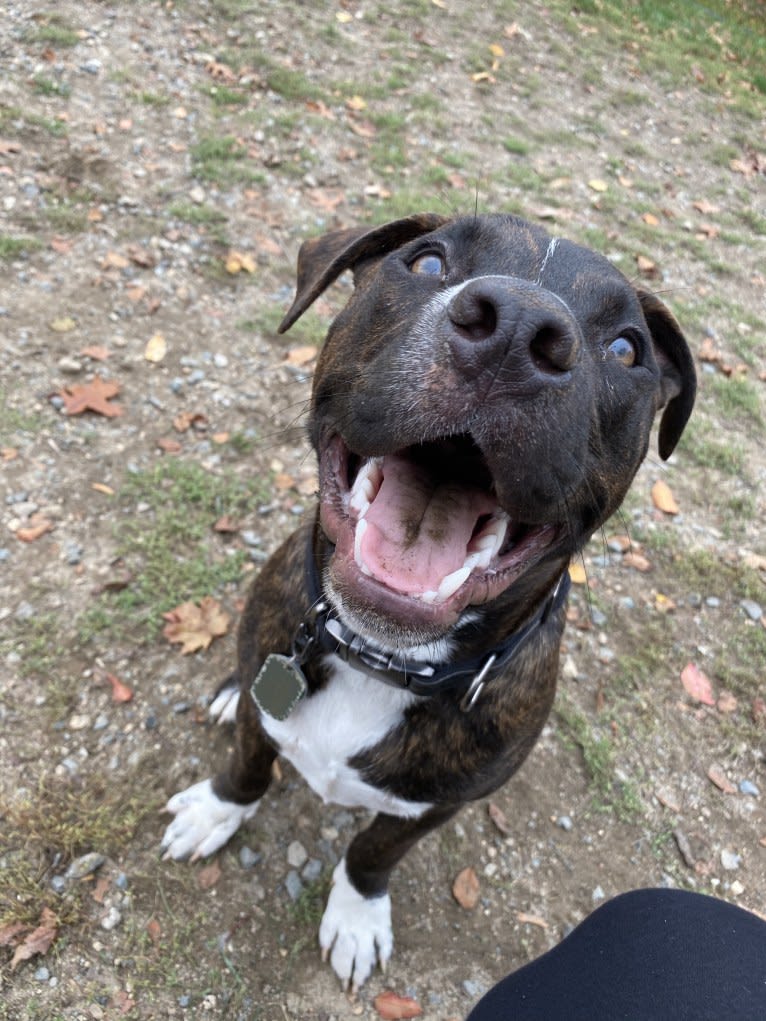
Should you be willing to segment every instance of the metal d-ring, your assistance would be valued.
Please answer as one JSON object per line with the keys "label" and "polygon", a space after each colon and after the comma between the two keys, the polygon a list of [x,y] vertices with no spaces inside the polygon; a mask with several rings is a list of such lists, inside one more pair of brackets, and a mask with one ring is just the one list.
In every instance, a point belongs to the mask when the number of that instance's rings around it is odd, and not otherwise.
{"label": "metal d-ring", "polygon": [[474,677],[468,689],[460,702],[460,707],[461,711],[466,712],[470,711],[476,703],[482,692],[485,685],[485,679],[497,657],[494,652],[487,659],[481,669]]}

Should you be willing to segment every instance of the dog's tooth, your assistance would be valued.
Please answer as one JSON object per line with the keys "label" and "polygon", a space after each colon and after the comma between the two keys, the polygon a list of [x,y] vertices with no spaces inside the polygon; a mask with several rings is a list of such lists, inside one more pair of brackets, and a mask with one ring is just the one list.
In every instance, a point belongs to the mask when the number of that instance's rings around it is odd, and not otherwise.
{"label": "dog's tooth", "polygon": [[363,538],[368,526],[367,521],[362,517],[357,523],[355,531],[354,546],[354,558],[357,565],[364,573],[369,574],[369,570],[364,563],[361,551],[361,546]]}
{"label": "dog's tooth", "polygon": [[429,604],[433,603],[436,600],[437,594],[436,590],[429,590],[422,593],[417,597],[423,602]]}
{"label": "dog's tooth", "polygon": [[382,480],[382,471],[380,458],[373,458],[366,461],[361,467],[351,489],[349,507],[356,511],[359,518],[364,516],[376,494]]}
{"label": "dog's tooth", "polygon": [[459,569],[446,576],[441,582],[437,591],[437,598],[440,602],[444,601],[454,594],[467,579],[471,573],[471,569],[464,566]]}

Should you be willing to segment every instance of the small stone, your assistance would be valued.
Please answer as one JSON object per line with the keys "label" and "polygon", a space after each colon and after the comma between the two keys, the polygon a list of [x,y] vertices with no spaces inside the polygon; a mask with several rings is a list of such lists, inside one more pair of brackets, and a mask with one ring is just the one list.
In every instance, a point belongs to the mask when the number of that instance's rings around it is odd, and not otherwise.
{"label": "small stone", "polygon": [[129,885],[129,881],[127,875],[123,872],[119,872],[116,877],[114,881],[117,888],[122,891],[127,890]]}
{"label": "small stone", "polygon": [[594,607],[591,612],[591,621],[595,627],[602,627],[606,625],[607,621],[606,615],[601,611]]}
{"label": "small stone", "polygon": [[179,996],[177,1001],[179,1006],[182,1008],[186,1008],[190,1005],[191,999],[189,995],[184,994],[184,995]]}
{"label": "small stone", "polygon": [[58,360],[57,365],[60,372],[70,375],[75,375],[80,373],[83,368],[82,362],[75,358],[70,356],[64,356]]}
{"label": "small stone", "polygon": [[111,931],[117,927],[122,921],[122,915],[118,909],[113,906],[108,910],[106,915],[101,920],[100,924],[103,929],[107,931]]}
{"label": "small stone", "polygon": [[256,852],[247,846],[243,846],[239,852],[239,858],[240,864],[244,869],[248,869],[252,868],[261,860],[262,856],[260,853]]}
{"label": "small stone", "polygon": [[93,75],[99,74],[103,66],[101,61],[96,58],[91,58],[81,65],[81,70]]}
{"label": "small stone", "polygon": [[573,829],[573,822],[571,818],[567,815],[560,815],[556,821],[556,825],[560,828],[568,832]]}
{"label": "small stone", "polygon": [[742,857],[735,852],[728,849],[721,850],[720,858],[722,867],[728,871],[736,871],[740,866]]}
{"label": "small stone", "polygon": [[50,978],[50,972],[46,967],[42,966],[35,971],[33,976],[36,981],[41,982],[48,982]]}
{"label": "small stone", "polygon": [[287,875],[285,881],[285,885],[288,895],[292,901],[296,901],[300,896],[304,888],[300,877],[297,871],[291,870]]}
{"label": "small stone", "polygon": [[86,714],[73,714],[68,721],[68,728],[74,731],[78,731],[91,728],[92,724],[91,717]]}
{"label": "small stone", "polygon": [[301,876],[304,881],[308,883],[312,883],[316,881],[320,878],[323,868],[321,860],[313,858],[309,860],[301,872]]}
{"label": "small stone", "polygon": [[720,608],[720,599],[714,596],[710,596],[705,599],[705,605],[711,608]]}
{"label": "small stone", "polygon": [[605,893],[600,885],[593,890],[591,899],[594,904],[604,900],[605,898]]}
{"label": "small stone", "polygon": [[302,844],[298,841],[292,841],[288,848],[287,855],[287,861],[290,866],[296,869],[301,869],[308,859],[308,855]]}
{"label": "small stone", "polygon": [[578,676],[578,669],[576,663],[571,655],[567,655],[562,665],[562,677],[566,680],[576,680]]}
{"label": "small stone", "polygon": [[738,880],[736,880],[731,883],[730,890],[731,893],[736,896],[740,896],[745,890],[744,885]]}
{"label": "small stone", "polygon": [[77,881],[94,872],[103,865],[106,860],[105,856],[95,852],[90,852],[71,862],[65,873],[66,879]]}
{"label": "small stone", "polygon": [[753,600],[747,599],[743,599],[740,603],[741,607],[750,620],[759,621],[763,615],[763,611],[761,606]]}
{"label": "small stone", "polygon": [[738,785],[740,793],[758,798],[760,791],[757,785],[748,779],[744,779],[740,781]]}
{"label": "small stone", "polygon": [[73,541],[71,541],[64,544],[64,554],[67,565],[75,566],[81,563],[84,551],[82,546]]}
{"label": "small stone", "polygon": [[214,365],[218,368],[225,368],[229,365],[229,361],[226,355],[222,353],[215,353],[213,357]]}
{"label": "small stone", "polygon": [[197,185],[190,190],[189,197],[194,203],[200,204],[205,201],[205,191],[201,186]]}
{"label": "small stone", "polygon": [[463,989],[467,996],[474,998],[480,998],[486,991],[486,987],[483,983],[468,979],[462,982]]}
{"label": "small stone", "polygon": [[109,724],[109,717],[105,714],[100,714],[96,719],[93,724],[93,731],[99,731],[103,730],[107,728]]}
{"label": "small stone", "polygon": [[243,541],[249,546],[257,546],[261,545],[262,541],[261,537],[256,533],[250,530],[243,530],[240,534]]}
{"label": "small stone", "polygon": [[64,893],[68,885],[65,876],[58,875],[51,878],[50,885],[54,892],[60,895]]}

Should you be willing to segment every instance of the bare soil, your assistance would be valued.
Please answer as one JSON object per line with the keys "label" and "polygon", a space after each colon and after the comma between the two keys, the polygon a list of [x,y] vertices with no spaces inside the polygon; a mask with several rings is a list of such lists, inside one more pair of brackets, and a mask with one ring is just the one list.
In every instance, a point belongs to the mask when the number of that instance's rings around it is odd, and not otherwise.
{"label": "bare soil", "polygon": [[[377,1016],[372,999],[386,987],[416,998],[428,1019],[460,1018],[498,978],[555,944],[603,899],[642,886],[671,885],[713,893],[766,916],[765,721],[766,678],[764,480],[765,160],[764,98],[727,46],[726,26],[710,25],[722,65],[680,35],[652,39],[644,26],[540,3],[466,5],[408,0],[393,3],[71,2],[45,5],[25,0],[8,6],[0,27],[0,388],[0,929],[25,924],[0,952],[0,1019],[189,1018],[338,1019]],[[319,957],[315,935],[332,867],[363,818],[320,803],[286,765],[257,817],[213,861],[189,866],[159,860],[166,796],[211,772],[226,753],[231,735],[205,721],[206,699],[233,664],[233,622],[257,562],[311,510],[315,468],[302,431],[315,345],[348,292],[343,282],[286,338],[274,331],[289,301],[299,243],[326,228],[426,210],[464,212],[475,208],[516,211],[608,253],[628,276],[659,292],[677,314],[699,359],[701,394],[693,425],[668,465],[650,455],[621,514],[589,546],[582,561],[589,583],[574,585],[557,708],[526,767],[492,800],[501,828],[481,802],[412,851],[393,880],[395,958],[351,1003]],[[185,657],[162,637],[163,611],[202,594],[215,597],[233,619],[228,635]],[[66,415],[59,393],[98,375],[119,384],[120,416]],[[13,967],[11,958],[48,907],[56,917],[51,949]],[[452,897],[452,879],[467,865],[479,874],[481,903],[467,912]],[[689,696],[680,680],[690,662],[711,680],[711,705]],[[104,855],[102,866],[82,879],[61,878],[87,852]],[[658,478],[670,485],[680,513],[661,512],[650,495]],[[146,359],[146,344],[159,333],[167,344],[161,361]],[[298,840],[311,866],[289,864],[288,847]],[[109,674],[132,690],[131,701],[115,701]],[[235,516],[233,532],[212,528],[224,513]],[[626,555],[614,538],[628,534],[633,544]]]}

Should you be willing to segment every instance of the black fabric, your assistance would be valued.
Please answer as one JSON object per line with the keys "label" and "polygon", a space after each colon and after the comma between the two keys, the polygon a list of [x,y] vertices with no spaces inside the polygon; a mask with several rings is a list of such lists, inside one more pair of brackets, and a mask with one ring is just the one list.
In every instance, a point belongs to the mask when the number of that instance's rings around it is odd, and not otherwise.
{"label": "black fabric", "polygon": [[685,891],[652,889],[623,894],[601,906],[556,947],[501,981],[476,1006],[466,1021],[766,1021],[766,921],[725,901]]}

